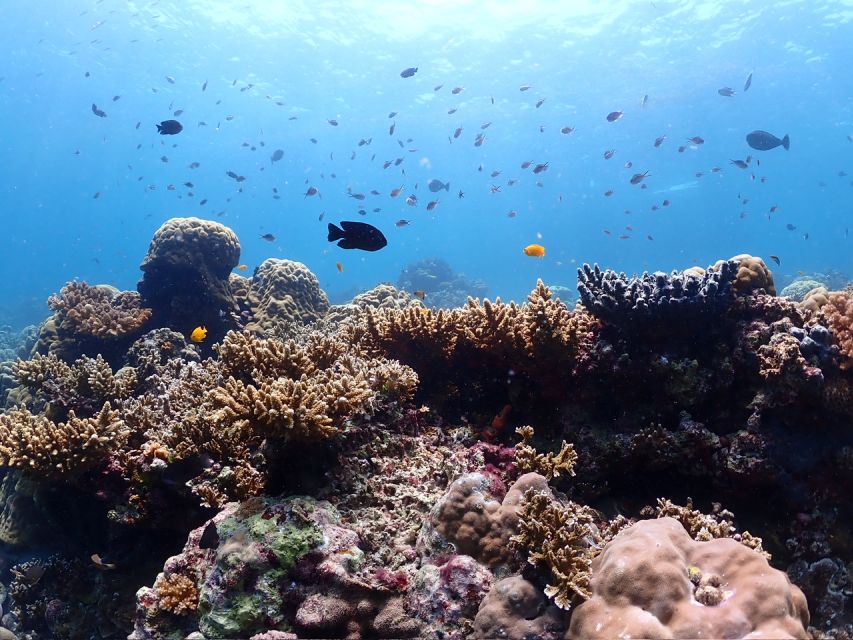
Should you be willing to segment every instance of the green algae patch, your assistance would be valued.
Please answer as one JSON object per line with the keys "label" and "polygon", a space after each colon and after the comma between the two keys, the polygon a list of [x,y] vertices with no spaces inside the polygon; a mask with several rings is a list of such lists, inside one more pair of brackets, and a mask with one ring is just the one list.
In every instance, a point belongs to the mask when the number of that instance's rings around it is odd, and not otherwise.
{"label": "green algae patch", "polygon": [[220,537],[215,563],[207,575],[200,591],[199,608],[199,630],[208,638],[248,637],[258,632],[272,629],[287,630],[281,594],[290,571],[303,556],[324,541],[323,530],[315,518],[317,511],[315,502],[309,498],[290,498],[282,501],[255,498],[240,504],[233,515],[223,520],[217,527]]}

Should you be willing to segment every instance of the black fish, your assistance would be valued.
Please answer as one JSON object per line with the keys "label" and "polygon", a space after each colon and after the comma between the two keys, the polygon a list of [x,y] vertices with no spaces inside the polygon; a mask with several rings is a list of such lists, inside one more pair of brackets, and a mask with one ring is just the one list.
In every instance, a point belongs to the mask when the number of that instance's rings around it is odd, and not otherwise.
{"label": "black fish", "polygon": [[380,230],[370,224],[351,221],[341,221],[341,229],[332,223],[328,223],[328,241],[332,242],[340,240],[336,245],[344,249],[360,249],[366,251],[377,251],[387,245],[387,240]]}
{"label": "black fish", "polygon": [[283,158],[284,152],[280,149],[276,149],[270,158],[272,163],[279,161]]}
{"label": "black fish", "polygon": [[93,103],[91,107],[93,114],[99,117],[105,118],[107,115],[103,110],[99,109],[95,103]]}
{"label": "black fish", "polygon": [[790,145],[789,136],[785,135],[781,140],[775,136],[765,131],[757,130],[750,133],[746,136],[747,143],[754,149],[764,151],[771,150],[779,146],[783,146],[787,151]]}
{"label": "black fish", "polygon": [[752,72],[750,72],[745,82],[743,90],[745,93],[750,88],[752,81],[752,76],[753,76]]}
{"label": "black fish", "polygon": [[174,135],[180,133],[184,127],[176,120],[164,120],[159,124],[155,125],[160,135]]}
{"label": "black fish", "polygon": [[414,76],[418,70],[417,66],[412,68],[407,68],[403,70],[399,75],[403,78],[408,78]]}
{"label": "black fish", "polygon": [[199,540],[199,549],[217,549],[219,545],[220,541],[216,526],[213,521],[210,521],[205,528]]}

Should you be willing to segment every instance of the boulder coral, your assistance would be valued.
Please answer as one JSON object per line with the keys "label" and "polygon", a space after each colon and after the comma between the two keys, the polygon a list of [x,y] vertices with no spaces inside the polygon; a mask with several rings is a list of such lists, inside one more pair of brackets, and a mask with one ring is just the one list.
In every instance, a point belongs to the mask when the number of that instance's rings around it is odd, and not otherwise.
{"label": "boulder coral", "polygon": [[247,329],[260,335],[273,335],[287,330],[290,325],[301,325],[310,323],[319,319],[329,310],[329,302],[316,277],[305,264],[292,260],[269,258],[257,267],[252,278],[249,294],[249,300],[252,311],[252,321],[246,325]]}
{"label": "boulder coral", "polygon": [[702,637],[709,638],[807,638],[809,616],[804,595],[783,573],[769,566],[765,558],[736,541],[725,538],[701,542],[691,539],[681,524],[671,517],[639,522],[621,531],[592,563],[591,598],[575,609],[567,638],[655,637],[660,638]]}
{"label": "boulder coral", "polygon": [[837,292],[828,294],[827,303],[822,309],[839,350],[842,360],[839,366],[843,369],[853,368],[853,294],[846,292]]}
{"label": "boulder coral", "polygon": [[153,310],[153,324],[157,327],[167,327],[187,335],[198,325],[204,325],[209,329],[208,342],[217,339],[235,324],[232,318],[235,305],[229,285],[229,273],[239,262],[240,244],[235,232],[216,222],[189,217],[168,219],[155,233],[140,268],[144,274],[137,287],[144,304]]}

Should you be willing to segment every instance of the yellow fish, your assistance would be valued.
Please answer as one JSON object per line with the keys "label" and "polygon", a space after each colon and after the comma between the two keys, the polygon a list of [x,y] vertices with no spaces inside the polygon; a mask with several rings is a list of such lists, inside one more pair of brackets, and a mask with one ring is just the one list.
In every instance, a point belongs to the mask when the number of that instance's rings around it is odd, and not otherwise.
{"label": "yellow fish", "polygon": [[193,330],[190,335],[190,339],[192,342],[199,343],[203,342],[206,338],[208,333],[208,329],[204,325],[200,325]]}
{"label": "yellow fish", "polygon": [[523,248],[524,254],[528,256],[535,257],[545,257],[545,247],[541,245],[537,244],[531,244]]}
{"label": "yellow fish", "polygon": [[241,264],[236,267],[239,271],[245,271],[248,269],[248,265],[245,264]]}

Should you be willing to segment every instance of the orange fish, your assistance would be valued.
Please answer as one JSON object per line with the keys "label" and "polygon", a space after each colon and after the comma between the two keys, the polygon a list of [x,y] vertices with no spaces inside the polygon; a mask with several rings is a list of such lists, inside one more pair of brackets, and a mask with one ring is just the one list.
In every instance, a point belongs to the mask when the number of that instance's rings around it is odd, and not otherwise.
{"label": "orange fish", "polygon": [[245,271],[248,269],[248,265],[244,264],[241,264],[236,267],[238,271]]}
{"label": "orange fish", "polygon": [[208,333],[208,329],[204,325],[200,325],[193,330],[190,335],[190,339],[192,342],[199,343],[203,342],[206,338]]}
{"label": "orange fish", "polygon": [[341,262],[336,262],[336,266],[337,270],[341,273],[343,272],[343,266]]}
{"label": "orange fish", "polygon": [[495,415],[490,425],[483,429],[482,435],[485,441],[490,442],[494,440],[507,426],[507,419],[512,409],[511,404],[506,404],[499,413]]}
{"label": "orange fish", "polygon": [[523,248],[524,254],[531,257],[545,257],[545,247],[541,245],[537,244],[531,244]]}

